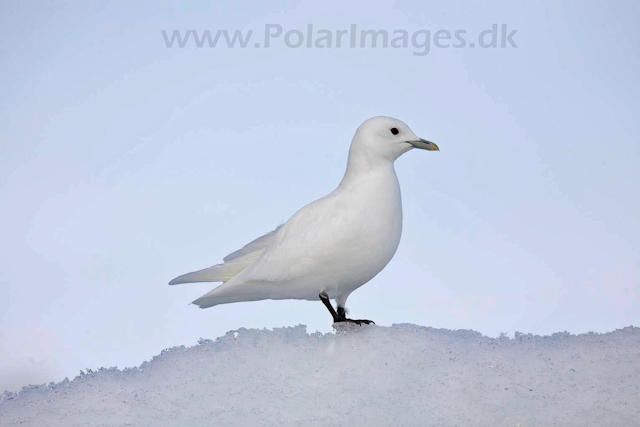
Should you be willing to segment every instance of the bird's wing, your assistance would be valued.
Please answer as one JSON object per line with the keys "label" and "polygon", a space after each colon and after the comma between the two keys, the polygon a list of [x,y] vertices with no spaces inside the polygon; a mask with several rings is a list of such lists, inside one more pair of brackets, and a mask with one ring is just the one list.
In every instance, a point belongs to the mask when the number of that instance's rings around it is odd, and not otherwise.
{"label": "bird's wing", "polygon": [[169,285],[200,282],[225,282],[231,279],[243,271],[257,259],[263,252],[269,244],[281,226],[274,230],[256,239],[244,246],[240,249],[228,255],[223,259],[224,263],[200,270],[182,275],[172,280]]}
{"label": "bird's wing", "polygon": [[346,208],[344,204],[349,202],[348,198],[341,198],[329,195],[306,206],[289,219],[274,237],[272,242],[255,262],[244,272],[242,279],[248,281],[264,281],[273,283],[284,282],[303,276],[314,275],[321,265],[335,265],[334,261],[355,245],[362,241],[360,228],[363,221],[358,220],[359,212]]}
{"label": "bird's wing", "polygon": [[[268,235],[269,242],[261,246],[259,250],[230,260],[229,263],[239,262],[249,256],[258,254],[249,265],[231,279],[192,302],[202,308],[207,308],[220,304],[267,299],[287,299],[291,298],[306,299],[308,296],[293,296],[291,287],[286,284],[304,277],[306,286],[312,285],[310,281],[337,282],[331,278],[335,275],[341,276],[341,271],[326,266],[344,265],[340,260],[346,251],[362,252],[358,246],[363,241],[359,226],[362,221],[357,220],[363,214],[357,210],[348,209],[343,205],[349,202],[349,198],[340,198],[329,195],[306,206],[293,215],[285,224]],[[349,267],[357,270],[357,259],[354,263],[349,263]],[[245,247],[262,243],[260,238]]]}
{"label": "bird's wing", "polygon": [[276,233],[282,226],[281,224],[274,230],[264,235],[257,238],[241,248],[224,257],[223,261],[226,263],[233,260],[251,253],[264,250],[269,244],[273,239]]}

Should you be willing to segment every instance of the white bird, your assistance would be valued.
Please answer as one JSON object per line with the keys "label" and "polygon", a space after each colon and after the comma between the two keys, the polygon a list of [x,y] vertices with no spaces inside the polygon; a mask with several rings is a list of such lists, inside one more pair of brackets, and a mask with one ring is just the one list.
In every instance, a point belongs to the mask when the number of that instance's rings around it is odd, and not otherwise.
{"label": "white bird", "polygon": [[[357,130],[351,143],[345,175],[334,191],[302,208],[284,224],[225,257],[223,263],[177,277],[169,285],[197,282],[225,282],[193,302],[201,308],[243,301],[293,299],[322,301],[333,317],[334,322],[373,323],[368,320],[355,320],[346,318],[345,302],[350,294],[378,274],[391,260],[400,242],[402,227],[402,209],[400,188],[393,162],[401,155],[415,147],[431,151],[440,150],[435,143],[417,137],[404,122],[388,117],[374,117],[364,122]],[[338,305],[336,312],[328,299],[334,299]]]}

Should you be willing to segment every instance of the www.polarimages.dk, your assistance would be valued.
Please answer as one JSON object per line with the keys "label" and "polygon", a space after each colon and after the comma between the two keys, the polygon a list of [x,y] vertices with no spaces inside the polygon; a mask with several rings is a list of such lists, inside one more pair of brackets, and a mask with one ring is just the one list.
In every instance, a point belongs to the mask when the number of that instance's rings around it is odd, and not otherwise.
{"label": "www.polarimages.dk", "polygon": [[170,33],[166,30],[161,31],[166,48],[204,47],[213,48],[219,47],[230,48],[268,48],[280,44],[288,48],[315,48],[320,49],[343,48],[388,48],[405,49],[412,47],[414,56],[426,56],[430,51],[432,46],[436,48],[518,48],[513,38],[518,30],[509,30],[506,24],[493,24],[490,29],[480,31],[475,38],[465,30],[451,30],[442,29],[434,31],[423,29],[413,31],[401,30],[366,30],[358,29],[356,24],[351,24],[349,29],[337,30],[316,29],[309,23],[304,31],[296,29],[285,31],[280,24],[265,24],[262,40],[250,44],[254,30],[201,30],[174,30]]}

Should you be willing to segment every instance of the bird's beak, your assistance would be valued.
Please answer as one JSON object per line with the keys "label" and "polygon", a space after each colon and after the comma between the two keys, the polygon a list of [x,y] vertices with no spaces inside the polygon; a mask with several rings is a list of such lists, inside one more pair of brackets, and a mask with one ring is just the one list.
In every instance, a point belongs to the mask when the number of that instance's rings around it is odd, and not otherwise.
{"label": "bird's beak", "polygon": [[439,151],[439,147],[434,143],[430,141],[420,138],[420,139],[412,141],[405,141],[408,143],[412,145],[413,147],[430,151]]}

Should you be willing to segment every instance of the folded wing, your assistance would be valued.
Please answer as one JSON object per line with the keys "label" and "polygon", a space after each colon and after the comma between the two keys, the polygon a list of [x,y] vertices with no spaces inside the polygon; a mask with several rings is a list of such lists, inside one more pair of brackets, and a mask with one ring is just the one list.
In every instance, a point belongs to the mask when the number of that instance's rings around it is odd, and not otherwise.
{"label": "folded wing", "polygon": [[271,242],[276,233],[282,226],[279,226],[274,230],[256,239],[244,246],[240,249],[226,256],[223,263],[204,269],[182,275],[169,282],[169,285],[174,285],[186,283],[205,282],[225,282],[231,279],[240,273],[257,260]]}

